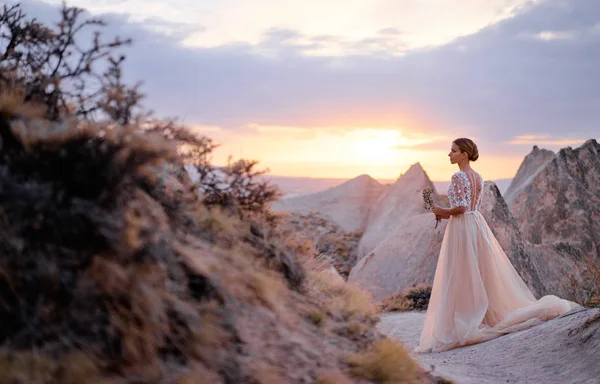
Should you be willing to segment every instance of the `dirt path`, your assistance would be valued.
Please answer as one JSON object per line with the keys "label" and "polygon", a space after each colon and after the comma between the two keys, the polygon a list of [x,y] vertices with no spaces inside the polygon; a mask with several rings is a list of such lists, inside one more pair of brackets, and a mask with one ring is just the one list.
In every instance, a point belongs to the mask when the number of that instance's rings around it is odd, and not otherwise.
{"label": "dirt path", "polygon": [[[460,384],[535,383],[552,384],[583,383],[600,383],[600,314],[598,309],[585,309],[574,311],[530,329],[498,338],[488,342],[439,353],[419,354],[414,355],[421,363],[424,368],[431,370],[436,374],[449,378]],[[403,342],[410,351],[416,347],[425,317],[425,312],[384,313],[378,326],[382,332]]]}

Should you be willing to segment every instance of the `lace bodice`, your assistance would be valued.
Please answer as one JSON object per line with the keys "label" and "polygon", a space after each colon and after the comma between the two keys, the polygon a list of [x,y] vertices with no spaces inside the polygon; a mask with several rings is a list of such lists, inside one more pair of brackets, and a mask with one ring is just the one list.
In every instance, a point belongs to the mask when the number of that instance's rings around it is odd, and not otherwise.
{"label": "lace bodice", "polygon": [[470,180],[466,173],[461,170],[453,175],[447,191],[447,195],[451,206],[453,208],[461,206],[467,207],[467,212],[479,210],[481,202],[481,195],[483,184],[483,177],[474,171],[472,173],[472,180]]}

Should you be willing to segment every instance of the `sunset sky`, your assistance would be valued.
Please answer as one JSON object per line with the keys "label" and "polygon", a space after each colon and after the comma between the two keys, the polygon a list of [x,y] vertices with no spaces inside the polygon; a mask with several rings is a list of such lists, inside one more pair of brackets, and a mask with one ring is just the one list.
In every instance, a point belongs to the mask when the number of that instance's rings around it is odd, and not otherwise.
{"label": "sunset sky", "polygon": [[[222,144],[213,157],[220,164],[229,156],[257,159],[275,175],[349,178],[365,173],[379,179],[395,178],[414,162],[420,162],[433,180],[448,180],[455,169],[446,158],[453,137],[471,137],[479,144],[481,157],[474,167],[488,179],[511,178],[534,144],[553,150],[566,146],[578,146],[587,139],[600,137],[600,0],[202,0],[71,0],[67,4],[79,6],[110,23],[106,33],[133,38],[135,44],[127,50],[127,76],[132,82],[142,80],[147,104],[157,115],[177,117],[198,132],[209,135]],[[48,22],[55,19],[60,0],[27,1],[23,4],[28,13]]]}

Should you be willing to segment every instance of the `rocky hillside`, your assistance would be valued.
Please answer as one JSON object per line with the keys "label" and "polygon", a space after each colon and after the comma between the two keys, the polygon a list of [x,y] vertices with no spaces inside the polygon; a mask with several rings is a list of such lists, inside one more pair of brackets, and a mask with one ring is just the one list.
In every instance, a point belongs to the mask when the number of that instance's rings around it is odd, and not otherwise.
{"label": "rocky hillside", "polygon": [[560,242],[581,246],[596,257],[600,257],[600,145],[593,138],[577,149],[567,148],[561,149],[526,185],[521,186],[521,192],[516,194],[510,208],[525,238],[533,244],[549,244]]}
{"label": "rocky hillside", "polygon": [[527,251],[538,266],[539,273],[548,291],[562,292],[584,302],[597,293],[600,282],[600,273],[597,261],[600,257],[600,145],[592,138],[576,149],[568,147],[562,149],[548,161],[550,151],[535,150],[526,158],[521,168],[526,168],[527,163],[536,163],[540,166],[513,191],[513,198],[510,208],[524,239],[529,243]]}
{"label": "rocky hillside", "polygon": [[[494,182],[486,181],[482,198],[481,212],[492,231],[513,265],[536,297],[552,294],[565,298],[582,302],[594,291],[593,272],[586,260],[585,252],[579,247],[561,243],[540,245],[532,244],[525,240]],[[431,212],[401,220],[392,232],[372,251],[359,261],[350,273],[349,280],[371,293],[376,299],[380,300],[389,295],[417,284],[432,285],[436,265],[444,233],[446,220],[434,230],[434,220]]]}
{"label": "rocky hillside", "polygon": [[305,259],[289,241],[257,216],[239,216],[235,210],[208,209],[184,178],[164,175],[182,164],[172,143],[130,127],[106,127],[76,122],[52,123],[36,117],[27,107],[0,98],[0,245],[0,303],[1,378],[3,382],[40,384],[59,383],[371,383],[387,377],[389,382],[431,383],[437,380],[423,371],[399,344],[386,339],[375,330],[376,313],[367,296],[360,290],[305,267]]}
{"label": "rocky hillside", "polygon": [[518,170],[515,176],[512,180],[507,190],[503,195],[505,201],[509,208],[512,206],[514,199],[524,191],[531,183],[538,174],[554,157],[555,153],[549,150],[541,149],[537,146],[534,146],[532,152],[525,157]]}
{"label": "rocky hillside", "polygon": [[307,214],[291,213],[280,213],[280,218],[279,231],[289,233],[290,237],[296,238],[303,243],[304,252],[313,253],[316,260],[329,266],[333,266],[338,273],[345,279],[349,274],[352,267],[356,264],[358,256],[357,252],[358,244],[361,234],[360,232],[346,232],[338,225],[327,219],[320,214],[311,212]]}
{"label": "rocky hillside", "polygon": [[[365,256],[352,270],[349,279],[373,294],[375,298],[381,299],[391,294],[416,284],[431,285],[447,221],[443,220],[436,230],[434,227],[435,220],[431,213],[425,213],[400,220],[392,232],[372,251]],[[546,292],[545,285],[538,274],[538,269],[529,256],[528,249],[499,191],[493,182],[487,181],[484,186],[482,205],[481,211],[494,234],[517,270],[535,294]],[[545,277],[555,279],[558,277],[548,272]]]}
{"label": "rocky hillside", "polygon": [[[544,279],[539,276],[538,269],[537,259],[533,260],[530,255],[528,245],[524,240],[515,221],[497,187],[491,182],[485,182],[480,210],[491,230],[518,273],[523,279],[536,297],[540,297],[548,293]],[[555,278],[558,276],[544,276]],[[554,294],[559,294],[559,292],[551,292]]]}
{"label": "rocky hillside", "polygon": [[[574,310],[574,311],[526,330],[508,335],[483,343],[455,349],[441,353],[416,354],[416,356],[424,367],[431,367],[432,371],[463,384],[543,383],[548,384],[579,383],[597,383],[600,375],[600,367],[597,363],[597,354],[600,349],[600,314],[597,309]],[[411,349],[417,346],[425,316],[425,312],[402,312],[385,314],[377,327],[388,335],[398,339]]]}
{"label": "rocky hillside", "polygon": [[435,217],[430,213],[422,213],[401,221],[376,248],[359,260],[350,273],[348,281],[358,285],[363,289],[371,293],[376,300],[381,300],[391,294],[420,283],[431,284],[437,261],[447,221],[443,220],[435,230]]}
{"label": "rocky hillside", "polygon": [[394,231],[395,227],[408,218],[420,214],[427,212],[423,207],[422,192],[424,188],[432,188],[435,192],[435,187],[420,164],[416,163],[410,167],[408,171],[401,176],[392,186],[385,191],[374,205],[368,216],[367,225],[359,245],[359,256],[361,257],[367,254],[373,250],[388,236]]}
{"label": "rocky hillside", "polygon": [[294,213],[307,214],[311,212],[316,212],[340,226],[346,232],[364,231],[371,208],[387,188],[368,175],[361,175],[340,185],[321,192],[285,199],[278,201],[272,205],[273,211],[282,211]]}

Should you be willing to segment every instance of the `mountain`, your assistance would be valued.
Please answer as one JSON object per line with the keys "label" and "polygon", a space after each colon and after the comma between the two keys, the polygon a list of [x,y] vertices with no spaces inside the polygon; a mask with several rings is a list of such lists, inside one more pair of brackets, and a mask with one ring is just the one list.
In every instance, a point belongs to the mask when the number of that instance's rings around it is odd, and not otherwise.
{"label": "mountain", "polygon": [[364,231],[367,222],[367,218],[372,207],[386,189],[384,185],[367,175],[362,175],[339,185],[320,192],[281,200],[272,204],[273,210],[305,214],[312,212],[317,212],[340,226],[345,232]]}
{"label": "mountain", "polygon": [[443,220],[435,230],[435,217],[430,213],[420,213],[400,222],[373,250],[359,260],[357,264],[351,270],[348,281],[357,285],[372,294],[376,300],[380,300],[391,294],[420,283],[431,284],[437,261],[447,221]]}
{"label": "mountain", "polygon": [[534,146],[532,152],[526,156],[506,192],[503,196],[509,207],[511,206],[516,196],[517,196],[527,188],[543,168],[554,158],[555,154],[553,151],[538,148],[538,146]]}
{"label": "mountain", "polygon": [[525,239],[534,244],[552,244],[558,242],[581,246],[596,258],[600,257],[600,144],[592,138],[575,150],[569,147],[561,149],[554,157],[533,174],[523,183],[513,190],[514,196],[510,208]]}
{"label": "mountain", "polygon": [[[447,220],[443,220],[436,230],[434,227],[435,220],[431,212],[399,219],[393,230],[370,252],[358,262],[349,275],[349,280],[368,291],[379,300],[393,293],[420,283],[428,284],[432,283]],[[481,212],[514,267],[536,295],[544,294],[547,290],[538,273],[538,268],[529,257],[527,245],[523,240],[516,223],[512,217],[495,183],[485,182],[482,198]],[[551,270],[545,273],[545,277],[556,279]]]}
{"label": "mountain", "polygon": [[403,220],[413,216],[427,212],[423,206],[422,192],[424,188],[431,188],[435,190],[434,186],[420,164],[416,163],[380,196],[379,200],[375,203],[368,216],[366,228],[358,248],[359,256],[363,256],[377,247]]}

